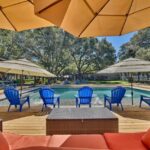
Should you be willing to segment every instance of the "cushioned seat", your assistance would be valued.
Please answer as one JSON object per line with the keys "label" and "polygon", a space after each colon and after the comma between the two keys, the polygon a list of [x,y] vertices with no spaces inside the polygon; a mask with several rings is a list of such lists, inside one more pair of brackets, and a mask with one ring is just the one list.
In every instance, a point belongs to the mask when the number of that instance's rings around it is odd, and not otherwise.
{"label": "cushioned seat", "polygon": [[[62,141],[61,145],[59,144],[60,147],[65,147],[80,148],[84,148],[99,149],[99,150],[102,149],[107,149],[108,147],[103,136],[101,135],[71,135],[66,138],[66,136],[63,137],[61,134],[60,137],[62,136]],[[53,146],[51,142],[51,146],[55,147],[58,145],[53,144]],[[52,139],[54,138],[52,135]],[[57,138],[58,140],[58,135]]]}
{"label": "cushioned seat", "polygon": [[8,133],[4,133],[4,135],[7,140],[9,145],[10,145],[11,149],[12,150],[20,149],[22,148],[39,146],[43,147],[47,147],[50,141],[51,137],[52,136],[43,136],[45,135],[41,136],[40,135],[36,136],[31,136],[19,135]]}
{"label": "cushioned seat", "polygon": [[145,133],[105,133],[104,136],[105,139],[107,144],[108,144],[109,149],[114,150],[147,150],[147,149],[143,144],[141,140],[141,139],[144,134]]}
{"label": "cushioned seat", "polygon": [[83,148],[96,149],[105,149],[107,150],[108,148],[103,136],[101,135],[62,135],[44,136],[30,136],[20,135],[9,133],[3,133],[3,134],[7,140],[9,145],[11,148],[11,150],[16,150],[24,148],[29,148],[29,147],[33,148],[34,147],[38,147],[43,149],[47,147],[58,147],[56,148],[63,147],[78,148],[85,149]]}

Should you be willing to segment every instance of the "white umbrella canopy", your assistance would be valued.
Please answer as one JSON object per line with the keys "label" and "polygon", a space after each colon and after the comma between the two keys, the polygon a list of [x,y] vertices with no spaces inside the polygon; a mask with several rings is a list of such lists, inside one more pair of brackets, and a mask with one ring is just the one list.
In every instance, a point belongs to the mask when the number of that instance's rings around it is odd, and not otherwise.
{"label": "white umbrella canopy", "polygon": [[16,74],[25,75],[32,76],[47,77],[56,77],[55,75],[51,73],[37,65],[25,59],[17,59],[19,60],[15,60],[1,61],[0,64],[0,72],[8,73],[12,74]]}
{"label": "white umbrella canopy", "polygon": [[105,69],[98,71],[97,74],[102,74],[117,73],[133,73],[146,72],[150,72],[150,61],[147,61],[135,58],[128,58],[130,59],[123,60],[123,61],[109,67]]}

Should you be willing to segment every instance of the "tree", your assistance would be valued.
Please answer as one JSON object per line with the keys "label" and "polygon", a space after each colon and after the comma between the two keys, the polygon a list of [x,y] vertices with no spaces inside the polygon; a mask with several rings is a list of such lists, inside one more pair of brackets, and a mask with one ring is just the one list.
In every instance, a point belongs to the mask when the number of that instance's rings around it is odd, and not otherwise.
{"label": "tree", "polygon": [[82,77],[82,74],[89,73],[91,73],[99,70],[114,63],[116,58],[115,55],[115,49],[113,48],[111,43],[109,43],[106,39],[102,39],[100,42],[97,38],[85,38],[81,39],[73,38],[69,38],[70,44],[69,47],[70,54],[72,57],[74,63],[75,63],[77,71],[77,75],[78,73],[79,77]]}
{"label": "tree", "polygon": [[115,63],[116,57],[115,50],[111,43],[110,43],[105,39],[107,38],[104,38],[99,42],[95,39],[93,43],[95,43],[93,47],[94,51],[93,56],[94,70],[98,71],[111,65]]}
{"label": "tree", "polygon": [[53,74],[59,75],[68,65],[70,61],[70,57],[68,52],[64,44],[65,36],[64,31],[60,30],[56,28],[44,28],[46,29],[42,29],[34,30],[33,29],[32,34],[29,35],[28,39],[29,39],[26,44],[26,46],[28,49],[28,51],[26,55],[31,59],[37,62],[43,66],[49,71],[55,73]]}
{"label": "tree", "polygon": [[149,60],[148,59],[150,46],[150,28],[146,28],[148,29],[141,30],[136,33],[131,39],[129,42],[122,45],[119,51],[119,59],[121,60],[131,57],[136,57],[145,59]]}
{"label": "tree", "polygon": [[14,59],[25,58],[30,60],[42,66],[49,71],[57,75],[59,75],[70,72],[82,76],[82,74],[95,72],[105,67],[114,63],[115,61],[115,50],[112,46],[106,39],[102,39],[101,41],[96,38],[85,38],[81,39],[77,38],[62,30],[55,27],[32,30],[21,32],[17,32],[2,30],[0,32],[0,53],[2,58],[9,59]]}
{"label": "tree", "polygon": [[90,39],[83,38],[85,39],[75,39],[74,44],[70,46],[70,54],[72,57],[74,63],[75,63],[77,70],[77,74],[80,76],[82,76],[82,74],[89,72],[92,70],[92,60],[91,62],[92,57],[91,59],[92,49],[90,47]]}
{"label": "tree", "polygon": [[136,53],[136,57],[139,58],[150,61],[150,48],[148,49],[140,48]]}

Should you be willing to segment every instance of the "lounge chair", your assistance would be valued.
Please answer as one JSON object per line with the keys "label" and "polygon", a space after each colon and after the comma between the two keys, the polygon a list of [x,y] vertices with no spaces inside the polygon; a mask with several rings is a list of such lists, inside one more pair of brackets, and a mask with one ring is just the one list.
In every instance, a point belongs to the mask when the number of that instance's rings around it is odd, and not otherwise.
{"label": "lounge chair", "polygon": [[76,107],[80,107],[80,105],[81,105],[84,104],[82,105],[88,104],[90,108],[91,106],[91,102],[93,93],[93,89],[87,86],[83,87],[78,90],[78,95],[75,95],[76,101]]}
{"label": "lounge chair", "polygon": [[144,102],[150,106],[150,97],[141,95],[140,98],[140,103],[139,107],[141,107],[142,103],[143,102]]}
{"label": "lounge chair", "polygon": [[124,87],[119,86],[117,87],[113,89],[112,89],[111,93],[111,97],[110,97],[106,95],[104,95],[104,107],[106,107],[106,104],[108,101],[109,105],[109,109],[112,110],[112,104],[117,104],[118,107],[120,103],[122,110],[123,112],[123,107],[122,102],[121,102],[125,94],[126,90]]}
{"label": "lounge chair", "polygon": [[8,112],[9,112],[12,105],[14,105],[17,109],[17,105],[21,106],[20,107],[20,113],[22,110],[22,108],[25,103],[28,103],[29,109],[30,107],[30,101],[29,96],[23,97],[21,97],[18,90],[13,87],[7,87],[4,89],[4,93],[10,104],[9,103]]}
{"label": "lounge chair", "polygon": [[53,107],[57,106],[55,105],[58,104],[58,108],[59,108],[60,102],[60,97],[55,95],[55,94],[54,90],[53,90],[48,87],[42,87],[42,89],[41,87],[39,91],[40,95],[40,96],[43,101],[42,112],[44,109],[44,105],[46,109],[47,105],[53,105]]}

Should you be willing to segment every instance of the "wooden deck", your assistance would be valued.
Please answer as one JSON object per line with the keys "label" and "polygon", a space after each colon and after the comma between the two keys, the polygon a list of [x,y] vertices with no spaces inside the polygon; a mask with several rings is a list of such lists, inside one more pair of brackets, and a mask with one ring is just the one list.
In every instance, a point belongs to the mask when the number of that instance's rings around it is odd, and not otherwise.
{"label": "wooden deck", "polygon": [[[41,106],[32,106],[30,110],[27,108],[24,109],[21,113],[14,110],[13,111],[15,112],[5,112],[7,111],[7,107],[0,107],[0,118],[2,118],[4,122],[3,125],[4,129],[3,127],[4,132],[9,132],[21,134],[37,134],[44,135],[46,132],[46,119],[47,115],[51,110],[49,109],[43,112],[41,112]],[[130,107],[125,107],[125,111],[122,112],[119,108],[115,107],[114,110],[116,110],[115,113],[118,116],[119,120],[119,131],[122,132],[131,132],[144,131],[150,128],[150,108],[146,107],[141,109],[141,108],[129,106]]]}

